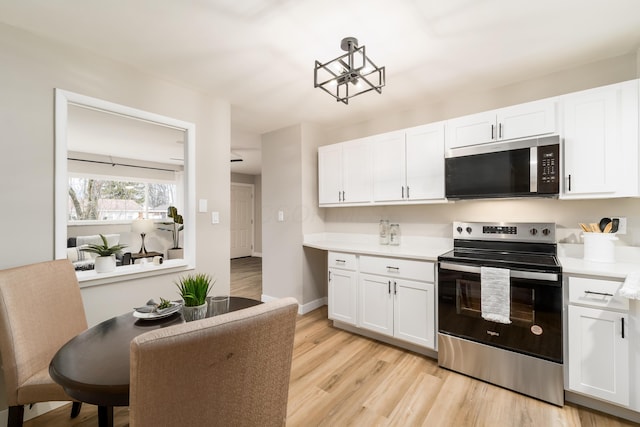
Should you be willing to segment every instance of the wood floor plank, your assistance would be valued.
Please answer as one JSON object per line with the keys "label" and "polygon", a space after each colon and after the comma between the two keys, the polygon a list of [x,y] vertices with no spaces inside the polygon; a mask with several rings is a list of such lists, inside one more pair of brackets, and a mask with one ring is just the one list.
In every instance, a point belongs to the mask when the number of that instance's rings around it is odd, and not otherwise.
{"label": "wood floor plank", "polygon": [[[297,318],[287,416],[287,427],[331,426],[430,427],[539,427],[631,427],[637,424],[569,403],[561,408],[440,368],[433,359],[335,328],[327,318],[326,306]],[[231,261],[232,273],[231,295],[262,299],[261,259],[243,258]],[[74,420],[69,419],[70,404],[23,423],[25,427],[97,427],[97,407],[84,404],[80,416]],[[124,407],[114,410],[114,427],[128,427],[128,408]]]}

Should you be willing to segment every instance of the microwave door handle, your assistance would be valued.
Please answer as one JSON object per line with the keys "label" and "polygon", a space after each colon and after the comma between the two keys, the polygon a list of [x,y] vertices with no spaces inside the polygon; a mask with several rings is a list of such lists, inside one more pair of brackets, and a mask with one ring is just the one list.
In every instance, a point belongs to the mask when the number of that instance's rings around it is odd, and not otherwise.
{"label": "microwave door handle", "polygon": [[538,189],[538,151],[537,147],[530,147],[530,193],[537,193]]}

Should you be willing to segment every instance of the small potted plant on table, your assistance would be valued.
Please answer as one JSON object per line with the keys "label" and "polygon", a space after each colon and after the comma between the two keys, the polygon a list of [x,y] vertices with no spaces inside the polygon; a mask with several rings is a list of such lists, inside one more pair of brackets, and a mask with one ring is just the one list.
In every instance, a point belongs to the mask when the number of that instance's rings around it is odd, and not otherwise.
{"label": "small potted plant on table", "polygon": [[180,295],[183,301],[183,316],[186,321],[196,320],[205,318],[207,313],[207,302],[206,298],[214,283],[209,275],[202,273],[196,273],[198,274],[188,275],[179,279],[176,283]]}
{"label": "small potted plant on table", "polygon": [[80,250],[86,252],[93,253],[97,255],[94,262],[96,273],[105,273],[114,271],[116,267],[116,260],[115,255],[120,253],[127,245],[119,244],[109,246],[107,239],[104,235],[100,234],[100,237],[103,243],[101,244],[87,244],[86,247],[81,247]]}

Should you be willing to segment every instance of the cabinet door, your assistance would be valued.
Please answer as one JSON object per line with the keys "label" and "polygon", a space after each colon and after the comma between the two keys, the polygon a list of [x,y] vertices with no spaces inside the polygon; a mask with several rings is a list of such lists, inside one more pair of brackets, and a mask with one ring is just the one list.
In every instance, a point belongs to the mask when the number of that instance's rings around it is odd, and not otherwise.
{"label": "cabinet door", "polygon": [[[629,357],[628,330],[628,315],[623,313],[570,305],[568,309],[569,375],[569,386],[572,390],[623,405],[629,405]],[[625,336],[621,335],[624,322]]]}
{"label": "cabinet door", "polygon": [[358,308],[359,322],[359,326],[386,335],[393,336],[393,294],[391,289],[392,283],[392,279],[379,276],[364,274],[360,274],[359,283],[359,301],[360,305]]}
{"label": "cabinet door", "polygon": [[398,201],[402,200],[406,197],[405,151],[405,132],[393,132],[377,136],[372,143],[373,171],[373,197],[374,201]]}
{"label": "cabinet door", "polygon": [[343,181],[343,203],[358,203],[371,202],[372,184],[372,165],[370,144],[371,139],[365,138],[365,139],[350,141],[343,144],[343,167],[342,171]]}
{"label": "cabinet door", "polygon": [[334,144],[332,145],[322,146],[318,148],[318,188],[319,204],[332,204],[339,203],[342,198],[342,144]]}
{"label": "cabinet door", "polygon": [[615,152],[616,140],[616,120],[617,90],[608,88],[591,90],[567,96],[564,101],[565,133],[564,149],[565,153],[565,194],[615,193],[616,175],[615,171],[616,165],[614,161],[619,154]]}
{"label": "cabinet door", "polygon": [[394,337],[426,347],[434,348],[435,337],[434,314],[434,285],[430,283],[417,282],[400,279],[394,279],[395,304],[394,311]]}
{"label": "cabinet door", "polygon": [[448,149],[465,146],[494,141],[497,133],[497,119],[495,111],[485,112],[461,117],[449,120],[446,126],[446,148]]}
{"label": "cabinet door", "polygon": [[565,198],[614,197],[638,196],[638,82],[636,80],[570,94],[564,97],[564,183],[562,196]]}
{"label": "cabinet door", "polygon": [[410,200],[444,199],[444,123],[443,122],[412,128],[406,131],[406,196]]}
{"label": "cabinet door", "polygon": [[498,120],[497,139],[503,140],[521,138],[540,135],[551,134],[557,132],[557,125],[556,100],[542,100],[518,105],[498,110]]}
{"label": "cabinet door", "polygon": [[356,272],[337,269],[329,269],[328,300],[328,317],[333,320],[336,320],[354,325],[356,325],[357,320],[356,316],[357,304],[357,279]]}

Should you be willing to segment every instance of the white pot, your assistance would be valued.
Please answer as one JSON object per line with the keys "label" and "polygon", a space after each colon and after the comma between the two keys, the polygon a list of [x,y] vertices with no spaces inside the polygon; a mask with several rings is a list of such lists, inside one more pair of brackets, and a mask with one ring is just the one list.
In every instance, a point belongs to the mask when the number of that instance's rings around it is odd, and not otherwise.
{"label": "white pot", "polygon": [[94,259],[95,265],[95,269],[96,273],[106,273],[114,271],[116,267],[116,259],[114,255],[109,256],[99,256]]}
{"label": "white pot", "polygon": [[186,322],[203,319],[207,316],[207,303],[205,300],[205,303],[199,306],[193,306],[189,307],[185,306],[182,307],[182,313],[184,318]]}
{"label": "white pot", "polygon": [[167,252],[167,259],[180,259],[184,258],[184,250],[183,248],[180,248],[176,249],[168,249]]}

